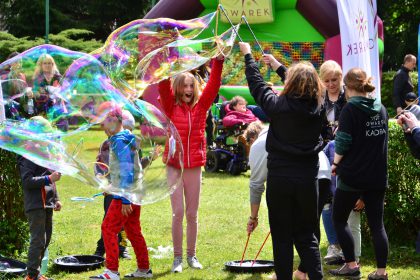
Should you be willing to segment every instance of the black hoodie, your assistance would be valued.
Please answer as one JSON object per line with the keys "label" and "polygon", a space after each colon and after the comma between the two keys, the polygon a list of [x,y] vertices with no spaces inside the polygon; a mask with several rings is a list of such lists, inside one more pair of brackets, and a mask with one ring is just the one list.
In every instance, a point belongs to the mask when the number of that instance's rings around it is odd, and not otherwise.
{"label": "black hoodie", "polygon": [[50,184],[50,180],[45,177],[52,173],[46,168],[37,165],[31,161],[21,156],[18,156],[18,164],[23,187],[24,199],[24,207],[26,212],[37,209],[54,208],[56,202],[59,200],[56,189],[54,184]]}
{"label": "black hoodie", "polygon": [[337,168],[337,173],[344,184],[353,189],[364,190],[381,190],[387,188],[387,165],[388,143],[388,115],[384,106],[379,103],[375,103],[375,100],[367,97],[356,96],[350,98],[348,102],[344,107],[340,116],[338,129],[335,141],[335,154],[344,155]]}
{"label": "black hoodie", "polygon": [[318,171],[318,153],[322,148],[322,139],[320,135],[322,122],[321,113],[317,100],[313,99],[295,98],[291,95],[276,95],[270,87],[265,83],[257,65],[251,55],[245,55],[246,71],[246,76],[251,93],[256,102],[271,119],[266,144],[266,149],[268,153],[268,167],[274,176],[299,177],[308,177],[315,178]]}

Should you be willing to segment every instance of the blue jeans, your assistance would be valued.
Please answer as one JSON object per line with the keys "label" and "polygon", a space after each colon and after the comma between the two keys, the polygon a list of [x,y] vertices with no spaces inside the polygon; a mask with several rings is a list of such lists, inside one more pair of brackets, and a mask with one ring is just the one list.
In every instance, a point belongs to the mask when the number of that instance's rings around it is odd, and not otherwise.
{"label": "blue jeans", "polygon": [[332,204],[326,204],[322,212],[322,218],[324,227],[327,237],[328,241],[330,245],[334,244],[338,244],[337,236],[333,225],[332,218]]}

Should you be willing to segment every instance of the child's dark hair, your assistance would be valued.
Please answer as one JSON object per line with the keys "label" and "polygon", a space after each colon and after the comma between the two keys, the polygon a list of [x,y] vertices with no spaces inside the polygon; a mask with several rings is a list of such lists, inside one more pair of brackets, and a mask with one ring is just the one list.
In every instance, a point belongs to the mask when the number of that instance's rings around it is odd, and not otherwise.
{"label": "child's dark hair", "polygon": [[234,110],[234,108],[237,104],[242,103],[243,103],[247,104],[246,100],[242,97],[240,96],[234,96],[231,100],[229,105],[229,109],[232,110]]}
{"label": "child's dark hair", "polygon": [[405,101],[410,102],[411,102],[415,101],[418,97],[414,92],[410,92],[408,93],[407,93],[405,97]]}

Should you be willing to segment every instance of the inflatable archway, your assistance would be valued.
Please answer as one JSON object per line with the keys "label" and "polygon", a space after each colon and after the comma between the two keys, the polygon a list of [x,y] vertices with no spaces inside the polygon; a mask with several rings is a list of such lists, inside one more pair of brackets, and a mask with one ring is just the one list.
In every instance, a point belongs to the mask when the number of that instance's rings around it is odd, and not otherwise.
{"label": "inflatable archway", "polygon": [[[215,11],[219,3],[223,5],[230,18],[239,19],[242,14],[246,16],[256,36],[265,52],[273,54],[280,62],[287,66],[296,61],[305,60],[310,61],[317,69],[324,60],[332,59],[341,64],[341,50],[339,28],[339,23],[336,0],[221,0],[217,1],[211,0],[178,0],[176,5],[170,0],[160,0],[144,18],[152,18],[165,17],[177,19],[191,19]],[[223,85],[220,91],[221,95],[228,99],[235,95],[242,95],[251,105],[254,101],[250,95],[245,80],[243,59],[236,45],[224,68],[223,79]],[[239,33],[243,40],[252,43],[254,57],[258,60],[261,56],[258,46],[248,29],[243,24]],[[265,67],[260,67],[265,79],[270,81],[277,85],[281,83],[277,75]],[[157,95],[155,86],[150,86],[142,97],[155,105]],[[379,18],[379,39],[380,56],[383,56],[383,27],[382,22]],[[215,21],[213,25],[200,35],[202,38],[214,36],[215,28]],[[223,31],[230,27],[230,23],[218,22],[218,30]],[[224,19],[223,13],[219,19]]]}

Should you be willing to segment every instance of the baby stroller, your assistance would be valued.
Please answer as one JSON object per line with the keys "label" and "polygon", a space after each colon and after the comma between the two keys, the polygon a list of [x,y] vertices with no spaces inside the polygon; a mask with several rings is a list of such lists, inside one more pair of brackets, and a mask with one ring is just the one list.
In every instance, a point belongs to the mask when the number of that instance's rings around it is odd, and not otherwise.
{"label": "baby stroller", "polygon": [[222,120],[226,113],[225,110],[225,106],[230,103],[226,100],[225,102],[216,104],[216,109],[218,113],[214,114],[216,125],[216,135],[214,143],[209,143],[207,150],[207,158],[205,168],[205,172],[216,172],[220,170],[223,170],[233,175],[237,175],[248,170],[248,150],[246,142],[241,135],[248,125],[236,125],[228,128],[223,126]]}

